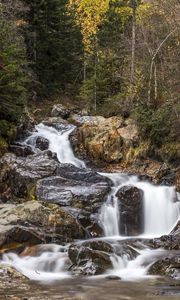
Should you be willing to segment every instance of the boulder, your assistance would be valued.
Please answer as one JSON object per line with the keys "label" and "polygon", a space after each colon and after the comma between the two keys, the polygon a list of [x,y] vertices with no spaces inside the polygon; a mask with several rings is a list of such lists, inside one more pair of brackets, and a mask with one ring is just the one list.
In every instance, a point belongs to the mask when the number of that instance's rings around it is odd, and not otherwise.
{"label": "boulder", "polygon": [[6,154],[2,159],[0,165],[1,169],[0,188],[0,197],[3,202],[10,200],[14,197],[31,199],[34,195],[35,182],[39,179],[53,175],[54,175],[59,164],[55,159],[51,151],[47,151],[45,152],[36,154],[32,156],[29,156],[25,158],[21,157],[17,157],[13,154]]}
{"label": "boulder", "polygon": [[119,201],[120,217],[120,233],[123,235],[133,236],[141,234],[143,231],[143,191],[131,185],[127,185],[129,186],[124,186],[120,188],[116,195]]}
{"label": "boulder", "polygon": [[32,245],[42,243],[69,241],[73,239],[77,239],[84,238],[85,234],[82,228],[79,224],[77,220],[69,213],[64,210],[57,205],[53,204],[42,203],[35,201],[30,201],[23,204],[17,205],[13,205],[9,204],[0,205],[0,247],[6,247],[10,244]]}
{"label": "boulder", "polygon": [[71,270],[72,270],[74,274],[79,275],[89,275],[87,276],[101,274],[108,270],[108,269],[112,268],[111,256],[113,252],[113,250],[112,246],[108,243],[101,241],[93,241],[89,242],[84,242],[80,244],[73,244],[69,247],[68,254],[70,259],[72,263]]}
{"label": "boulder", "polygon": [[74,124],[79,126],[76,130],[72,132],[70,137],[73,148],[76,153],[82,157],[84,156],[84,150],[91,160],[108,162],[109,163],[117,163],[126,157],[127,150],[131,147],[136,147],[139,142],[139,135],[137,125],[132,122],[125,124],[123,118],[117,117],[103,118],[98,116],[94,117],[87,116],[83,117],[79,116],[73,116]]}
{"label": "boulder", "polygon": [[166,276],[170,277],[174,279],[180,279],[180,254],[178,253],[172,253],[174,254],[170,254],[160,259],[159,259],[152,265],[151,266],[148,272],[149,274],[154,275]]}
{"label": "boulder", "polygon": [[41,136],[37,137],[36,142],[36,148],[40,149],[42,151],[47,150],[49,147],[49,143],[48,139],[47,139],[43,137],[39,137]]}
{"label": "boulder", "polygon": [[45,178],[38,181],[36,189],[36,195],[37,199],[53,203],[56,203],[62,206],[67,206],[71,205],[73,207],[81,209],[85,209],[90,212],[96,212],[100,208],[105,197],[108,193],[110,189],[108,185],[105,181],[94,183],[69,179],[64,178],[60,176],[50,176],[52,177]]}
{"label": "boulder", "polygon": [[64,119],[67,119],[69,117],[71,110],[64,106],[65,105],[59,104],[55,104],[53,107],[52,111],[51,112],[51,116],[54,117],[60,117]]}
{"label": "boulder", "polygon": [[92,213],[97,211],[101,207],[102,203],[110,190],[111,182],[109,179],[95,172],[88,169],[81,169],[73,165],[69,164],[59,164],[56,170],[56,176],[52,176],[38,181],[36,191],[36,195],[38,200],[56,203],[62,206],[71,206],[80,209],[84,209]]}

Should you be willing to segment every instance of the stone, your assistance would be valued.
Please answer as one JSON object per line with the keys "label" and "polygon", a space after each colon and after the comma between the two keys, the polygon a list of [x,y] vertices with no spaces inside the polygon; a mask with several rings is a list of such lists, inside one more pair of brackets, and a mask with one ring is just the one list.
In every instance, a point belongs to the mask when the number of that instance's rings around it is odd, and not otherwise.
{"label": "stone", "polygon": [[35,196],[33,191],[35,187],[37,180],[49,176],[54,175],[59,164],[54,158],[52,152],[48,150],[44,152],[29,156],[25,158],[23,157],[17,157],[13,154],[6,154],[2,159],[0,165],[1,169],[0,188],[0,197],[4,203],[14,197],[22,198],[26,198],[30,199]]}
{"label": "stone", "polygon": [[116,195],[118,198],[119,202],[120,216],[120,232],[123,236],[124,235],[132,236],[141,234],[143,231],[143,191],[131,185],[127,185],[129,186],[124,186],[117,191]]}
{"label": "stone", "polygon": [[164,257],[157,260],[150,268],[148,272],[149,274],[154,275],[166,276],[171,277],[171,278],[180,280],[180,254],[178,253],[172,253],[174,254],[169,254]]}
{"label": "stone", "polygon": [[5,247],[6,245],[19,243],[25,246],[28,245],[33,245],[41,243],[59,242],[66,241],[70,241],[73,239],[78,239],[86,237],[84,231],[76,219],[69,213],[55,204],[42,203],[35,201],[30,201],[19,205],[15,205],[7,204],[0,205],[0,247]]}
{"label": "stone", "polygon": [[47,139],[43,137],[37,137],[36,142],[36,148],[40,149],[42,151],[47,150],[49,147],[49,143],[48,139]]}
{"label": "stone", "polygon": [[60,117],[51,117],[44,119],[42,122],[43,124],[47,126],[52,127],[59,131],[68,129],[69,128],[69,124],[67,120],[65,120]]}
{"label": "stone", "polygon": [[75,275],[87,275],[89,276],[102,274],[109,269],[112,268],[111,255],[113,253],[113,249],[111,245],[108,243],[101,241],[96,241],[88,242],[89,241],[78,244],[73,244],[69,247],[68,252],[69,257],[72,263],[71,269]]}
{"label": "stone", "polygon": [[69,116],[71,111],[68,108],[61,104],[55,104],[53,107],[53,108],[51,112],[51,116],[54,117],[60,117],[64,119],[67,119]]}
{"label": "stone", "polygon": [[15,155],[19,157],[19,156],[23,157],[27,157],[29,155],[33,155],[34,153],[30,146],[18,144],[14,144],[9,146],[10,151],[14,153]]}
{"label": "stone", "polygon": [[36,195],[37,199],[53,203],[56,203],[62,206],[67,206],[71,205],[71,206],[76,208],[85,209],[91,213],[96,211],[100,208],[105,197],[108,193],[110,189],[107,182],[99,182],[95,183],[79,181],[77,180],[67,179],[63,177],[57,176],[52,176],[38,181],[36,189]]}
{"label": "stone", "polygon": [[79,116],[73,116],[75,125],[80,126],[71,133],[70,139],[74,150],[80,157],[84,157],[84,151],[91,160],[96,161],[101,161],[109,163],[117,163],[126,157],[127,149],[131,147],[137,146],[139,142],[139,136],[138,129],[137,125],[131,122],[130,124],[126,125],[123,118],[117,117],[103,118],[98,116],[94,117],[86,116],[85,117]]}

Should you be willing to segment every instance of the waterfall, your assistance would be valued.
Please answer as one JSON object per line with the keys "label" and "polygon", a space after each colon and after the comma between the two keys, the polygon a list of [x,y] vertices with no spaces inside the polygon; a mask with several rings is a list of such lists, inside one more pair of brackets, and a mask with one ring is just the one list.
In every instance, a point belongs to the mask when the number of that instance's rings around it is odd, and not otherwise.
{"label": "waterfall", "polygon": [[76,128],[72,125],[70,125],[66,128],[60,131],[52,127],[46,126],[45,125],[41,123],[41,124],[35,126],[35,130],[30,137],[27,138],[24,142],[24,144],[30,146],[35,153],[39,150],[35,147],[36,145],[36,140],[38,137],[42,137],[48,139],[49,141],[49,150],[56,153],[58,158],[59,162],[72,164],[80,168],[86,168],[85,163],[81,160],[75,157],[70,144],[69,137],[70,133]]}
{"label": "waterfall", "polygon": [[[119,229],[120,217],[119,199],[116,196],[117,191],[124,186],[131,185],[141,189],[144,193],[143,197],[144,219],[144,233],[135,237],[137,238],[158,237],[162,235],[169,234],[173,227],[180,217],[180,203],[174,187],[158,186],[148,182],[140,181],[137,176],[130,176],[125,174],[115,173],[98,173],[109,178],[113,184],[111,191],[101,208],[99,221],[104,231],[104,237],[100,240],[107,240],[117,247],[119,247],[118,241],[130,238],[122,236]],[[68,246],[63,247],[56,245],[44,245],[43,252],[34,257],[30,256],[21,257],[13,253],[3,254],[2,264],[13,266],[18,270],[31,279],[36,280],[54,280],[64,278],[71,276],[69,272],[67,272],[68,256],[67,252]],[[56,153],[59,162],[72,164],[80,168],[86,168],[85,163],[74,156],[70,143],[69,138],[70,133],[75,129],[71,124],[60,130],[40,124],[35,127],[35,131],[22,143],[29,146],[36,152],[41,151],[36,148],[36,141],[37,137],[42,137],[48,139],[49,143],[49,150]],[[111,256],[113,266],[113,270],[110,270],[102,276],[112,275],[116,275],[126,280],[134,280],[138,278],[146,278],[147,271],[150,265],[159,257],[164,255],[165,250],[152,250],[148,248],[140,251],[138,250],[139,254],[134,260],[126,255],[119,255],[115,254]]]}
{"label": "waterfall", "polygon": [[174,187],[162,186],[156,186],[148,182],[143,182],[138,180],[138,177],[125,175],[116,173],[108,174],[103,172],[102,175],[106,176],[112,180],[113,184],[112,190],[108,197],[107,201],[102,207],[100,218],[101,223],[104,230],[105,236],[116,236],[120,235],[119,228],[119,222],[120,216],[118,202],[116,195],[117,191],[123,186],[132,185],[144,191],[144,200],[143,198],[144,206],[144,231],[141,237],[158,237],[164,235],[169,234],[178,220],[180,216],[180,202],[177,197]]}

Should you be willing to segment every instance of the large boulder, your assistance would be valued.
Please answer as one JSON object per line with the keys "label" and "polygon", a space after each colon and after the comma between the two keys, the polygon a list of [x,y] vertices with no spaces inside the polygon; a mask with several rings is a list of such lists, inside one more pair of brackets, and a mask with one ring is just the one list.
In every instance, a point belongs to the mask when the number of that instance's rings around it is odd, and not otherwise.
{"label": "large boulder", "polygon": [[42,243],[70,241],[73,239],[78,239],[86,237],[84,231],[76,219],[72,215],[61,208],[57,205],[53,204],[42,203],[35,201],[30,201],[23,204],[17,205],[6,204],[0,205],[0,247],[7,247],[11,244],[30,245]]}
{"label": "large boulder", "polygon": [[102,203],[109,190],[108,185],[103,183],[87,184],[79,183],[78,181],[74,181],[68,180],[59,176],[55,176],[53,177],[49,177],[38,181],[36,191],[36,195],[38,200],[43,200],[49,202],[57,203],[63,206],[71,205],[75,207],[84,208],[92,212],[101,206]]}
{"label": "large boulder", "polygon": [[47,151],[45,152],[36,154],[31,156],[25,157],[17,157],[13,154],[6,154],[2,159],[0,165],[1,169],[0,188],[0,199],[4,202],[10,200],[14,197],[31,199],[34,195],[35,184],[37,180],[46,177],[54,175],[59,164],[55,159],[51,151]]}
{"label": "large boulder", "polygon": [[88,117],[90,116],[83,117],[77,116],[73,116],[74,125],[75,124],[79,126],[70,136],[71,142],[75,152],[79,155],[83,156],[83,149],[89,157],[93,160],[98,161],[102,161],[110,163],[117,163],[126,157],[127,150],[131,147],[137,146],[139,141],[139,135],[137,126],[132,121],[128,123],[124,122],[123,118],[117,117],[103,118],[98,116],[94,117]]}
{"label": "large boulder", "polygon": [[101,241],[93,241],[89,242],[84,242],[80,244],[73,244],[69,247],[68,254],[70,259],[72,263],[71,270],[72,270],[74,274],[79,275],[89,275],[87,276],[101,274],[108,270],[108,269],[112,268],[111,255],[113,254],[113,250],[112,246],[108,243]]}
{"label": "large boulder", "polygon": [[61,164],[58,168],[56,173],[62,176],[53,176],[39,180],[36,187],[36,198],[39,200],[46,201],[52,203],[56,203],[63,207],[77,218],[83,227],[86,231],[88,236],[102,236],[102,230],[99,224],[98,219],[96,215],[100,209],[110,189],[111,182],[107,178],[96,173],[85,169],[80,169],[71,165],[65,165]]}
{"label": "large boulder", "polygon": [[123,235],[133,236],[138,235],[143,232],[143,191],[131,185],[127,185],[129,186],[124,186],[117,191],[116,195],[119,201],[120,217],[120,233]]}

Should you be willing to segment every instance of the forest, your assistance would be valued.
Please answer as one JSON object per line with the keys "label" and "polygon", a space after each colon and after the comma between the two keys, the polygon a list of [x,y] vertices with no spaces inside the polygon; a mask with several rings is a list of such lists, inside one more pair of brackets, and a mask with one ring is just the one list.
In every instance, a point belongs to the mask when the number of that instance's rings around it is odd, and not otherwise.
{"label": "forest", "polygon": [[70,300],[146,300],[180,300],[180,111],[180,0],[0,0],[0,300]]}
{"label": "forest", "polygon": [[142,140],[161,150],[161,156],[171,157],[178,156],[179,142],[179,116],[180,112],[179,91],[179,71],[180,67],[179,54],[179,0],[155,0],[149,1],[131,0],[82,0],[45,0],[41,1],[31,0],[1,0],[0,7],[0,111],[0,152],[4,153],[8,145],[16,136],[16,126],[25,119],[26,110],[29,105],[37,106],[47,99],[54,101],[64,97],[76,102],[91,114],[108,116],[121,115],[126,118],[130,116],[136,120],[141,129]]}

